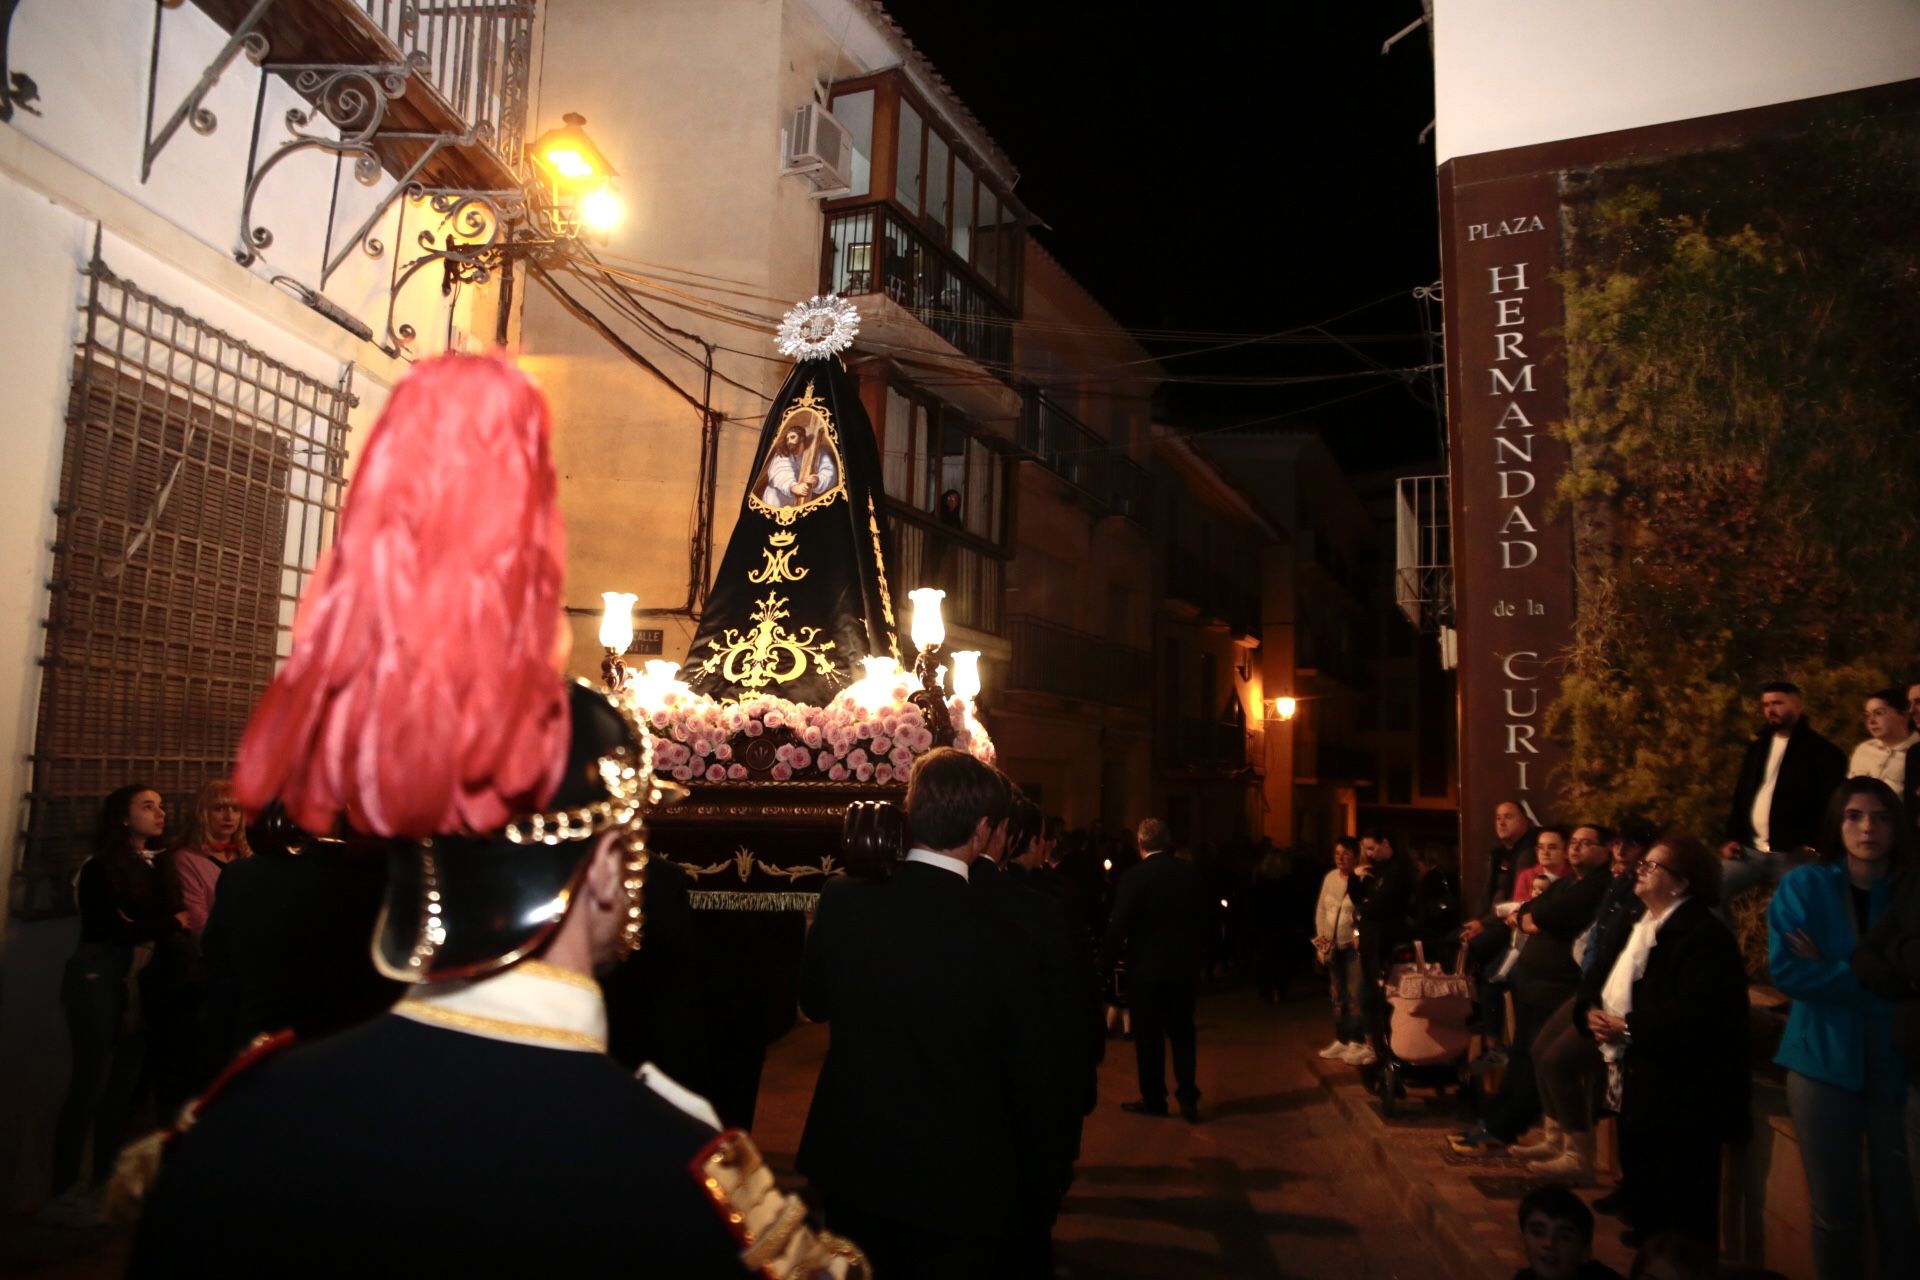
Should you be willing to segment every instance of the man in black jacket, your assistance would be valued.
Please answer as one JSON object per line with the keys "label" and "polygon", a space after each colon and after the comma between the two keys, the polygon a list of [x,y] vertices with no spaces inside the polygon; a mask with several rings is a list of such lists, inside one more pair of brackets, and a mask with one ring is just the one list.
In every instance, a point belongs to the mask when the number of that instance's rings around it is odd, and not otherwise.
{"label": "man in black jacket", "polygon": [[1197,1124],[1199,1092],[1196,1081],[1195,1005],[1210,916],[1199,870],[1174,854],[1165,822],[1151,817],[1140,824],[1137,835],[1142,860],[1121,878],[1108,928],[1103,968],[1110,971],[1115,958],[1125,958],[1141,1099],[1122,1103],[1123,1109],[1140,1114],[1167,1115],[1165,1055],[1170,1044],[1181,1116]]}
{"label": "man in black jacket", "polygon": [[[1893,851],[1896,867],[1905,865],[1909,870],[1896,881],[1892,905],[1852,953],[1851,968],[1863,988],[1892,1002],[1892,1039],[1907,1069],[1906,1135],[1908,1152],[1920,1151],[1920,874],[1913,874],[1912,861],[1917,845],[1913,837],[1897,835]],[[1916,1196],[1920,1200],[1920,1161],[1908,1160]]]}
{"label": "man in black jacket", "polygon": [[1361,1010],[1369,1041],[1364,1052],[1353,1059],[1356,1065],[1369,1065],[1385,1050],[1389,1037],[1389,1011],[1383,985],[1394,948],[1411,940],[1418,878],[1410,856],[1398,852],[1386,831],[1372,827],[1360,836],[1361,859],[1348,883],[1348,894],[1354,905],[1361,973]]}
{"label": "man in black jacket", "polygon": [[1488,869],[1471,916],[1461,930],[1461,940],[1468,948],[1470,969],[1482,979],[1479,1020],[1489,1024],[1483,1029],[1494,1039],[1505,1035],[1504,1016],[1494,1012],[1504,1006],[1500,996],[1506,985],[1494,976],[1505,957],[1512,934],[1494,908],[1512,899],[1515,880],[1520,871],[1537,863],[1536,846],[1538,831],[1519,801],[1510,799],[1499,802],[1493,811],[1497,844],[1488,854]]}
{"label": "man in black jacket", "polygon": [[1006,1271],[1004,1242],[1023,1191],[1057,1172],[1043,1065],[1048,1059],[1040,1007],[1020,967],[1029,947],[969,880],[1005,815],[1006,790],[990,768],[962,752],[942,748],[915,762],[906,801],[912,847],[887,881],[843,884],[821,898],[802,961],[800,1004],[809,1019],[829,1024],[831,1037],[799,1148],[797,1166],[822,1193],[824,1214],[836,1231],[856,1235],[878,1274],[900,1277],[969,1277]]}
{"label": "man in black jacket", "polygon": [[1760,705],[1764,725],[1747,749],[1732,798],[1720,855],[1728,861],[1720,900],[1723,919],[1726,905],[1751,888],[1774,885],[1787,870],[1808,861],[1819,838],[1819,826],[1833,791],[1846,776],[1846,755],[1805,721],[1800,688],[1789,681],[1772,681],[1762,686]]}

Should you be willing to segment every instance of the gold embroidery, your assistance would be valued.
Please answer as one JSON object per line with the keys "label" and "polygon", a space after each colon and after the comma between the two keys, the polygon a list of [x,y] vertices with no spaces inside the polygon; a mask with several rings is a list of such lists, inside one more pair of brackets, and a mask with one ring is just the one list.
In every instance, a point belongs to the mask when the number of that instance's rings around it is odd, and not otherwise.
{"label": "gold embroidery", "polygon": [[776,530],[769,537],[767,546],[762,549],[764,563],[761,569],[748,573],[748,582],[761,585],[779,582],[797,582],[809,575],[811,569],[793,566],[793,557],[797,554],[796,535],[790,530]]}
{"label": "gold embroidery", "polygon": [[[824,401],[817,399],[812,381],[781,417],[774,442],[748,494],[749,507],[775,520],[780,526],[790,526],[798,517],[846,498],[844,456],[840,449],[837,431]],[[824,493],[806,495],[790,505],[776,505],[763,500],[763,491],[775,487],[772,471],[775,457],[791,457],[794,461],[793,480],[816,474],[823,457],[834,469],[834,483]],[[798,455],[783,452],[789,430],[804,438]],[[808,419],[817,420],[818,430],[809,430]]]}
{"label": "gold embroidery", "polygon": [[869,526],[872,539],[881,604],[887,628],[887,638],[891,654],[897,662],[899,658],[897,629],[885,567],[885,559],[880,531],[878,527],[874,501],[870,493],[868,501]]}
{"label": "gold embroidery", "polygon": [[770,684],[785,684],[805,674],[811,661],[814,670],[837,683],[840,678],[830,654],[835,647],[833,640],[819,641],[820,627],[800,627],[798,635],[790,634],[778,623],[789,616],[786,599],[770,591],[766,598],[757,602],[753,628],[743,635],[736,629],[727,628],[722,640],[708,640],[711,653],[697,670],[702,677],[717,674],[724,681],[755,694]]}
{"label": "gold embroidery", "polygon": [[413,1019],[483,1036],[523,1041],[605,1053],[607,1046],[605,1038],[588,1033],[502,1019],[454,1010],[413,998],[405,998],[393,1006],[393,1012]]}
{"label": "gold embroidery", "polygon": [[751,1140],[736,1130],[716,1136],[698,1159],[696,1174],[717,1213],[742,1248],[741,1260],[750,1273],[768,1280],[797,1280],[831,1276],[837,1280],[864,1280],[872,1275],[870,1265],[857,1245],[840,1237],[810,1230],[805,1221],[805,1202],[780,1190],[772,1172]]}

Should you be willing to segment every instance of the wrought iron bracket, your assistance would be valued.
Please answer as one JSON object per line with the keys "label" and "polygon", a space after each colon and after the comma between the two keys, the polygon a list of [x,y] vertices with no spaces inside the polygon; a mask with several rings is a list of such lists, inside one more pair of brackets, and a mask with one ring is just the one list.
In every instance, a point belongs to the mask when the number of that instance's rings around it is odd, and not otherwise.
{"label": "wrought iron bracket", "polygon": [[153,127],[163,9],[178,6],[181,0],[162,0],[156,9],[141,176],[142,184],[148,180],[155,162],[184,123],[201,135],[211,135],[218,127],[217,117],[202,103],[235,57],[244,51],[252,63],[259,66],[268,54],[268,40],[256,29],[277,0],[257,0],[192,88],[156,134]]}

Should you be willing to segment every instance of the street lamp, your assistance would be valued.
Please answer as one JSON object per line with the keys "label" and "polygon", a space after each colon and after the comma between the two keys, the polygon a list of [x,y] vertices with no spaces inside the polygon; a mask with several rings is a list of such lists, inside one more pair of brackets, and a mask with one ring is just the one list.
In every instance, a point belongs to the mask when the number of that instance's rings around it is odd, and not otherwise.
{"label": "street lamp", "polygon": [[602,668],[603,681],[611,691],[622,687],[626,672],[623,656],[633,642],[632,610],[637,600],[635,594],[611,591],[603,593],[603,613],[597,636],[604,650]]}
{"label": "street lamp", "polygon": [[945,640],[945,628],[941,605],[945,592],[939,588],[921,587],[908,593],[913,609],[910,625],[910,636],[918,651],[913,671],[922,686],[908,700],[921,709],[937,745],[951,746],[955,735],[941,685],[945,668],[935,661]]}
{"label": "street lamp", "polygon": [[544,133],[529,149],[534,166],[546,182],[556,221],[571,232],[583,225],[603,234],[617,224],[622,209],[610,186],[617,173],[585,131],[585,118],[571,111],[563,116],[564,126]]}
{"label": "street lamp", "polygon": [[1273,710],[1275,718],[1282,721],[1290,721],[1296,714],[1298,707],[1297,700],[1290,696],[1282,696],[1273,699]]}

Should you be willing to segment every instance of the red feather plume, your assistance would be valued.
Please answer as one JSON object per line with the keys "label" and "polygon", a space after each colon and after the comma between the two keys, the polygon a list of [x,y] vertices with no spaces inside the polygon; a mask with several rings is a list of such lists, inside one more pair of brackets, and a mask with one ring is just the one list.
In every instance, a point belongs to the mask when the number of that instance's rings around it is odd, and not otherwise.
{"label": "red feather plume", "polygon": [[562,667],[564,534],[558,513],[547,401],[530,379],[504,358],[449,355],[420,362],[396,388],[371,432],[345,498],[337,538],[307,587],[295,625],[293,653],[256,706],[242,741],[233,785],[244,806],[256,811],[278,797],[296,822],[311,832],[328,833],[341,815],[361,834],[410,837],[496,830],[512,816],[541,808],[559,783],[571,730]]}

